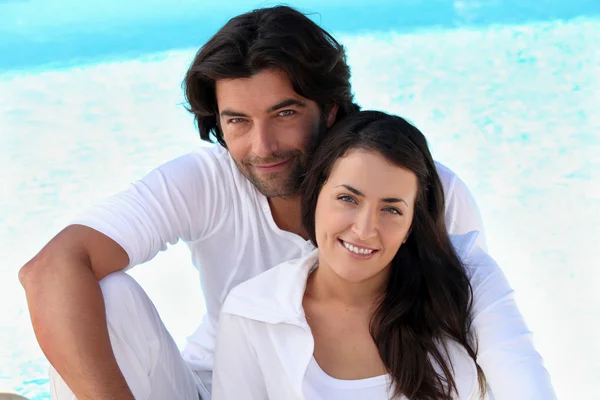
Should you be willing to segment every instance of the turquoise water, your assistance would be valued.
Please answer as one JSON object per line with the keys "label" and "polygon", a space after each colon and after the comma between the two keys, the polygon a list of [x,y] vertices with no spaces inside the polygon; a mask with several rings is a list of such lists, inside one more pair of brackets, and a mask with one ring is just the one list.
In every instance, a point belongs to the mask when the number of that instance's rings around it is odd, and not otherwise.
{"label": "turquoise water", "polygon": [[[472,189],[482,210],[491,251],[506,272],[562,399],[600,399],[600,300],[596,292],[600,279],[598,264],[592,252],[600,239],[600,72],[600,17],[564,14],[569,20],[534,14],[541,18],[489,17],[484,11],[497,6],[499,1],[453,2],[453,15],[440,12],[419,22],[416,5],[408,15],[417,22],[401,29],[386,21],[379,29],[372,20],[359,30],[350,22],[335,22],[333,11],[322,10],[323,25],[331,25],[348,50],[357,100],[365,108],[383,109],[409,117],[427,134],[436,158],[455,170]],[[32,61],[16,50],[0,60],[0,295],[0,389],[12,389],[33,399],[47,399],[47,363],[33,337],[23,293],[16,279],[17,270],[77,212],[126,185],[155,166],[200,144],[189,115],[183,110],[180,83],[195,48],[163,50],[196,44],[162,37],[153,49],[149,41],[126,53],[106,52],[111,42],[106,38],[103,49],[76,52],[63,28],[61,43],[59,33],[50,32],[43,60]],[[180,345],[200,321],[204,308],[196,274],[184,247],[179,245],[132,272],[153,298],[163,318]],[[0,2],[0,22],[9,6],[14,10],[36,1]],[[470,25],[452,23],[458,14],[472,19]],[[192,1],[183,1],[181,10],[189,13],[196,7]],[[93,21],[98,25],[113,14],[107,11]],[[73,15],[60,14],[64,24],[77,20]],[[11,40],[0,40],[0,49],[12,48]],[[142,14],[148,24],[158,24],[150,14]],[[88,38],[99,37],[91,26]],[[120,7],[134,7],[125,0]],[[318,5],[305,6],[318,12]],[[6,32],[12,25],[0,24]]]}

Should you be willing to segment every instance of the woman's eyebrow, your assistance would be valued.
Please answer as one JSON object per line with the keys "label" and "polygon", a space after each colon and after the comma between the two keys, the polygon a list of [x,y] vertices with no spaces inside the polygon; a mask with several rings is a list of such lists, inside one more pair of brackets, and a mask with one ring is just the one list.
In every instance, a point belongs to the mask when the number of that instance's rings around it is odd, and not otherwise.
{"label": "woman's eyebrow", "polygon": [[[379,200],[386,203],[397,203],[402,202],[406,205],[408,206],[407,202],[403,199],[402,198],[390,197],[386,197]],[[335,187],[339,187],[341,186],[345,188],[349,191],[356,195],[361,197],[365,197],[365,196],[362,192],[355,188],[351,186],[346,184],[342,184]]]}

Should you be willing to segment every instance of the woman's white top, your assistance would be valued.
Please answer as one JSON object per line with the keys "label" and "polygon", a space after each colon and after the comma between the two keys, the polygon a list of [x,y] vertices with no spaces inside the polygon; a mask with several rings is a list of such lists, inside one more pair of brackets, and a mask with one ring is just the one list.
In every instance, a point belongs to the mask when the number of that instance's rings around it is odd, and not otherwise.
{"label": "woman's white top", "polygon": [[[302,304],[307,279],[318,258],[318,249],[306,256],[283,263],[234,288],[225,301],[220,316],[212,384],[212,397],[216,400],[279,400],[312,399],[312,389],[325,399],[332,399],[325,392],[327,384],[314,384],[316,371],[312,367],[314,340],[305,316]],[[534,347],[531,335],[516,305],[513,292],[502,271],[490,256],[476,246],[477,231],[463,235],[451,236],[452,243],[465,265],[473,290],[473,317],[472,330],[478,342],[477,362],[485,374],[489,390],[486,399],[503,400],[552,400],[556,398],[542,359]],[[472,400],[480,397],[476,365],[463,347],[452,341],[447,341],[448,357],[453,367],[455,381],[458,391],[457,400]],[[388,399],[387,394],[381,393],[377,396],[361,397],[376,400]]]}
{"label": "woman's white top", "polygon": [[310,361],[303,383],[303,392],[305,400],[354,400],[377,399],[386,399],[389,397],[388,392],[390,381],[389,375],[383,375],[370,378],[355,380],[342,380],[331,377],[321,369],[314,357]]}

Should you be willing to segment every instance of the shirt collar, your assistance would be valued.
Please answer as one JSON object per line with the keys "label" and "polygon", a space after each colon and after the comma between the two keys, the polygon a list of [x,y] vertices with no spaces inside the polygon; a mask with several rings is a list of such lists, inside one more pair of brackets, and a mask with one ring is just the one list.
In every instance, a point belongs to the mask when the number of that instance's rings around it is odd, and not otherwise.
{"label": "shirt collar", "polygon": [[[318,248],[303,257],[284,262],[252,279],[242,283],[232,290],[223,306],[223,312],[259,321],[273,324],[280,323],[288,323],[299,325],[305,325],[305,317],[302,304],[308,276],[316,265],[318,260]],[[450,235],[450,240],[457,254],[464,262],[473,249],[478,235],[478,231],[473,231],[466,234],[458,235]]]}

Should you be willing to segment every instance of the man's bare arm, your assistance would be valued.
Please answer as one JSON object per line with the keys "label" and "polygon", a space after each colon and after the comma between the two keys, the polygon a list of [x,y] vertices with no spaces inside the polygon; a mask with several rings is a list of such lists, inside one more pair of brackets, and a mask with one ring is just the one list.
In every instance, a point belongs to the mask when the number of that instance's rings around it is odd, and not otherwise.
{"label": "man's bare arm", "polygon": [[134,398],[118,366],[110,344],[103,298],[98,281],[110,273],[124,269],[130,261],[123,248],[107,236],[85,226],[71,224],[55,237],[30,261],[19,271],[19,278],[26,292],[28,305],[36,337],[45,355],[79,400],[96,399],[129,400]]}

